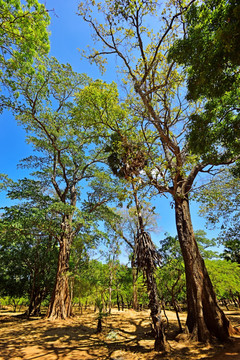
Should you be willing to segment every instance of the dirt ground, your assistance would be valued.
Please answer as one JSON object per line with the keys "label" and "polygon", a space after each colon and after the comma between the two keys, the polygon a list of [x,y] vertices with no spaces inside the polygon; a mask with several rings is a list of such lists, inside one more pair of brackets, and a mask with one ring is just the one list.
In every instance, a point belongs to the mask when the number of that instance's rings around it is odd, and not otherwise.
{"label": "dirt ground", "polygon": [[[176,315],[172,312],[166,312],[171,324],[168,331],[168,340],[170,347],[170,352],[166,354],[153,352],[154,341],[150,335],[150,324],[149,311],[136,312],[131,310],[127,310],[119,312],[114,309],[112,315],[104,318],[102,334],[96,334],[97,315],[92,312],[84,313],[66,321],[53,321],[37,318],[27,320],[10,313],[0,312],[0,360],[12,359],[17,360],[67,360],[105,359],[116,360],[155,360],[159,359],[166,360],[208,359],[215,360],[240,360],[240,336],[233,337],[231,342],[224,346],[217,344],[213,346],[187,342],[186,340],[178,341],[173,340],[177,327]],[[226,312],[232,323],[240,329],[240,311],[231,311]],[[181,318],[184,323],[185,315],[181,313]]]}

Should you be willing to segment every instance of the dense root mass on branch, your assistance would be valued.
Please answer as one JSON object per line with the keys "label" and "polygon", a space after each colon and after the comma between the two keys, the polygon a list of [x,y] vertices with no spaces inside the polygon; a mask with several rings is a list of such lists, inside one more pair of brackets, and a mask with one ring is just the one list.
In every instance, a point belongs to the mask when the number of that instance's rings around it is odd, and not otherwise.
{"label": "dense root mass on branch", "polygon": [[136,264],[138,268],[143,270],[148,269],[154,271],[155,267],[160,264],[160,255],[157,251],[155,246],[152,241],[150,235],[146,232],[142,232],[137,236],[136,251]]}

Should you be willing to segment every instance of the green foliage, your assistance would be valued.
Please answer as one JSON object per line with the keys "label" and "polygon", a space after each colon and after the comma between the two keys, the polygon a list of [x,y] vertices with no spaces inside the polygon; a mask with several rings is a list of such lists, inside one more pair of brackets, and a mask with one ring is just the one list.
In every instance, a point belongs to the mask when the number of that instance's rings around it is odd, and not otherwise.
{"label": "green foliage", "polygon": [[232,295],[239,294],[240,292],[240,269],[239,264],[230,262],[225,260],[207,260],[206,263],[207,268],[218,298],[224,298],[231,299]]}
{"label": "green foliage", "polygon": [[[59,251],[66,248],[66,260],[63,267],[59,260],[58,265],[62,272],[58,271],[57,284],[63,277],[71,279],[70,285],[87,256],[87,247],[95,246],[98,240],[103,238],[105,234],[97,228],[98,222],[108,217],[109,213],[106,203],[115,200],[118,195],[119,186],[112,180],[110,175],[101,164],[107,161],[102,143],[98,139],[100,135],[89,120],[89,113],[97,122],[101,117],[101,113],[95,113],[95,107],[97,103],[89,104],[87,95],[91,82],[86,75],[73,72],[71,66],[61,64],[54,58],[42,58],[36,62],[35,74],[17,72],[16,88],[19,94],[15,93],[12,108],[17,119],[24,127],[27,133],[27,141],[32,144],[38,155],[23,159],[20,166],[24,168],[33,169],[31,176],[39,182],[28,181],[27,188],[22,181],[22,189],[12,187],[10,197],[20,200],[24,198],[33,203],[37,200],[33,192],[35,185],[45,194],[51,194],[48,203],[41,204],[39,202],[32,207],[32,215],[38,219],[42,216],[53,217],[53,224],[49,221],[49,230],[51,229],[51,236],[60,244]],[[78,94],[78,107],[76,107],[76,94]],[[101,99],[102,94],[98,93]],[[84,85],[88,85],[84,90]],[[31,229],[34,224],[30,224]],[[70,251],[73,244],[72,253]]]}
{"label": "green foliage", "polygon": [[224,237],[224,241],[222,238],[222,242],[224,243],[225,248],[223,254],[223,258],[232,262],[236,262],[236,263],[240,264],[240,230],[239,226],[236,226],[235,229],[229,228]]}
{"label": "green foliage", "polygon": [[226,247],[223,254],[223,258],[239,263],[240,259],[239,257],[240,245],[239,209],[240,201],[240,185],[239,178],[233,176],[230,170],[226,170],[214,177],[207,187],[203,187],[196,195],[196,199],[200,204],[200,213],[207,218],[208,223],[214,226],[220,226],[221,230],[217,238],[218,241]]}
{"label": "green foliage", "polygon": [[138,305],[140,306],[140,310],[142,308],[148,308],[149,302],[149,298],[147,288],[146,281],[141,271],[138,271],[138,274],[137,279],[135,285],[137,293],[137,297]]}
{"label": "green foliage", "polygon": [[9,185],[12,181],[6,174],[0,174],[0,191],[3,190],[5,190]]}
{"label": "green foliage", "polygon": [[7,296],[5,296],[0,298],[0,310],[2,305],[3,307],[8,306],[12,306],[14,312],[16,312],[18,306],[18,311],[21,311],[22,307],[27,305],[28,301],[28,299],[23,297]]}
{"label": "green foliage", "polygon": [[[55,58],[45,59],[37,61],[35,75],[18,74],[17,86],[20,95],[16,101],[14,110],[17,118],[27,131],[27,139],[38,152],[39,156],[32,156],[22,161],[21,166],[36,170],[31,174],[40,180],[43,186],[53,190],[57,200],[51,204],[50,211],[62,216],[61,235],[68,232],[68,236],[77,235],[81,227],[88,228],[100,215],[95,214],[95,218],[91,217],[91,213],[100,208],[103,214],[106,202],[116,197],[118,187],[111,186],[111,177],[96,164],[104,161],[102,144],[98,142],[98,133],[88,120],[89,114],[100,117],[100,114],[95,114],[95,108],[93,104],[89,105],[86,94],[87,90],[83,87],[91,82],[86,75],[73,72],[71,66],[60,64]],[[81,183],[85,189],[89,184],[91,189],[86,195],[82,196]],[[82,206],[81,210],[76,207],[78,201]],[[78,107],[76,112],[76,96],[78,96]]]}
{"label": "green foliage", "polygon": [[[164,301],[168,301],[174,305],[174,301],[184,302],[186,297],[186,292],[185,277],[184,264],[179,241],[177,235],[175,238],[169,235],[159,242],[161,246],[159,250],[158,250],[162,260],[161,266],[158,270],[158,275],[157,277],[159,290]],[[199,231],[195,231],[195,237],[198,244],[199,249],[204,260],[206,260],[218,257],[217,253],[207,248],[217,245],[215,239],[211,239],[211,240],[206,237],[206,233],[202,230],[197,230]]]}
{"label": "green foliage", "polygon": [[214,177],[211,180],[206,186],[201,188],[198,192],[195,193],[195,198],[200,204],[200,213],[205,216],[206,216],[208,221],[213,223],[218,223],[222,218],[229,222],[229,220],[233,215],[237,218],[239,215],[238,208],[239,210],[239,194],[240,190],[239,179],[232,176],[231,171],[227,170],[224,170]]}
{"label": "green foliage", "polygon": [[108,287],[107,266],[95,260],[91,260],[81,271],[75,282],[75,288],[74,292],[75,296],[79,297],[83,301],[89,300],[88,302],[94,303],[101,293],[103,295],[106,291]]}
{"label": "green foliage", "polygon": [[218,258],[219,256],[218,252],[214,251],[208,248],[215,247],[216,245],[216,239],[208,239],[206,236],[206,232],[203,230],[198,230],[196,231],[195,232],[195,237],[198,244],[199,249],[203,258],[205,259],[209,259]]}
{"label": "green foliage", "polygon": [[186,14],[186,32],[184,38],[176,41],[169,54],[169,59],[173,59],[186,66],[188,75],[188,99],[195,100],[202,98],[206,98],[205,105],[205,111],[201,114],[192,116],[190,128],[189,141],[191,149],[196,153],[201,155],[204,159],[217,164],[225,161],[233,156],[238,156],[240,149],[239,117],[240,81],[239,71],[240,61],[240,53],[239,49],[240,37],[240,6],[238,0],[210,0],[199,3],[193,3]]}
{"label": "green foliage", "polygon": [[236,85],[239,81],[239,75],[238,68],[240,64],[240,53],[239,49],[240,37],[240,6],[238,0],[209,0],[200,2],[193,3],[186,14],[186,33],[183,39],[177,40],[169,56],[188,67],[188,96],[192,99],[196,100],[201,96],[206,96],[209,98],[221,96],[230,91],[235,90]]}
{"label": "green foliage", "polygon": [[[178,3],[166,2],[161,11],[157,11],[159,3],[150,1],[142,2],[131,2],[127,4],[118,1],[102,2],[93,2],[79,4],[79,13],[94,31],[94,40],[98,39],[98,49],[92,49],[88,57],[91,61],[99,63],[103,66],[106,57],[111,54],[116,54],[123,65],[121,69],[124,76],[123,82],[128,92],[127,104],[129,108],[128,117],[115,122],[103,123],[109,130],[108,142],[106,140],[106,147],[109,152],[109,161],[114,173],[123,176],[134,174],[137,182],[147,185],[152,184],[158,193],[170,193],[174,198],[178,196],[175,191],[181,178],[192,184],[199,171],[209,164],[199,162],[199,157],[191,154],[186,135],[190,117],[201,114],[202,105],[185,101],[185,71],[174,62],[168,63],[167,56],[174,41],[181,31],[180,29],[181,17],[190,6],[190,3]],[[99,15],[99,23],[95,16],[97,11]],[[155,22],[159,24],[156,31]]]}
{"label": "green foliage", "polygon": [[[74,286],[74,292],[75,296],[79,298],[82,303],[87,302],[94,305],[96,302],[100,304],[102,312],[108,302],[109,298],[109,287],[111,284],[112,290],[112,304],[116,306],[117,302],[117,296],[122,296],[125,302],[130,302],[132,298],[132,276],[131,269],[124,265],[120,265],[118,261],[114,263],[114,270],[109,263],[104,264],[96,260],[90,260],[88,264],[83,267],[77,277]],[[112,274],[112,282],[110,285],[110,274]]]}
{"label": "green foliage", "polygon": [[170,304],[175,305],[174,302],[184,302],[186,297],[185,279],[184,264],[183,259],[181,253],[180,245],[177,237],[173,237],[169,235],[166,238],[160,241],[160,246],[159,253],[161,257],[162,261],[161,267],[157,270],[157,278],[158,288],[160,293],[160,297],[166,302],[170,302]]}
{"label": "green foliage", "polygon": [[[193,155],[189,148],[187,134],[190,118],[201,113],[203,107],[203,103],[194,103],[186,98],[186,74],[183,67],[177,65],[176,61],[167,62],[168,53],[176,38],[181,36],[181,26],[184,14],[193,2],[170,1],[164,3],[148,1],[141,2],[133,1],[126,3],[115,1],[82,2],[79,7],[79,12],[83,19],[89,24],[93,31],[93,36],[98,48],[91,51],[88,59],[104,67],[107,56],[112,54],[116,55],[120,62],[120,69],[124,77],[123,82],[128,96],[127,103],[130,109],[128,119],[129,134],[124,132],[119,121],[120,129],[112,128],[112,132],[116,131],[123,138],[127,135],[127,144],[137,144],[141,153],[142,149],[148,162],[141,162],[139,168],[121,158],[127,151],[120,151],[120,169],[122,159],[126,169],[129,164],[131,169],[136,170],[134,180],[137,186],[154,188],[157,194],[167,194],[171,195],[176,212],[176,222],[179,238],[184,254],[188,283],[188,295],[189,319],[194,336],[203,337],[193,329],[199,329],[199,319],[195,316],[198,311],[196,306],[207,306],[208,301],[214,293],[210,285],[206,288],[210,295],[203,299],[204,292],[197,280],[198,275],[195,271],[205,272],[206,270],[194,238],[188,200],[195,180],[200,172],[207,171],[212,163],[212,159],[203,162],[199,155]],[[207,312],[203,311],[203,319],[208,325]],[[209,324],[209,336],[214,330],[214,325]],[[135,152],[131,151],[130,158],[135,163]],[[229,160],[223,156],[220,160],[226,162],[233,161],[232,156]],[[218,311],[217,304],[212,304],[212,311]],[[138,240],[146,240],[145,236],[139,236]],[[138,253],[144,255],[144,250]],[[194,285],[194,292],[190,289]],[[152,298],[157,298],[155,293]],[[123,150],[127,150],[123,145]]]}
{"label": "green foliage", "polygon": [[[33,62],[48,52],[50,48],[47,28],[50,22],[50,18],[44,5],[39,3],[37,0],[27,0],[22,4],[20,0],[0,0],[0,20],[1,24],[0,29],[0,47],[1,51],[0,60],[0,75],[1,87],[9,87],[14,90],[16,89],[15,84],[15,76],[17,72],[26,73],[33,73],[34,69]],[[1,106],[7,102],[7,97],[2,94],[1,99],[2,101]]]}
{"label": "green foliage", "polygon": [[116,303],[116,299],[117,293],[122,296],[126,303],[131,303],[133,294],[132,277],[132,269],[125,265],[120,264],[117,268],[116,271],[115,290],[116,288],[113,299],[115,300],[115,305]]}
{"label": "green foliage", "polygon": [[188,137],[189,141],[189,145],[193,152],[201,156],[204,160],[215,165],[233,162],[238,159],[238,157],[240,150],[240,144],[239,140],[240,136],[239,127],[240,116],[238,110],[238,105],[240,97],[240,92],[239,87],[233,89],[233,93],[229,92],[217,99],[209,99],[205,106],[205,111],[200,115],[195,115],[191,117],[191,123],[189,127],[189,133]]}
{"label": "green foliage", "polygon": [[8,196],[12,199],[17,199],[22,200],[17,204],[9,207],[5,207],[0,222],[0,260],[1,264],[0,271],[0,293],[14,297],[30,296],[31,292],[37,289],[42,292],[42,298],[46,297],[52,289],[54,283],[58,250],[55,239],[59,226],[60,219],[49,211],[49,205],[54,201],[41,186],[39,181],[24,179],[15,183],[9,184]]}

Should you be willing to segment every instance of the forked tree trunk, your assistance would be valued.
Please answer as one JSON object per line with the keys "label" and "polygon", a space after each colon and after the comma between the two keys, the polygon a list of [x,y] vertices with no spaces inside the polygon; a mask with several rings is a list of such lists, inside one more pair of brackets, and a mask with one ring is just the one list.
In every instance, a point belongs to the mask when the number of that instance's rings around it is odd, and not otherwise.
{"label": "forked tree trunk", "polygon": [[60,244],[57,273],[56,280],[51,300],[48,310],[47,314],[47,318],[52,320],[57,319],[66,319],[72,316],[72,308],[68,280],[69,259],[70,253],[70,240],[67,238],[63,238]]}
{"label": "forked tree trunk", "polygon": [[195,239],[190,215],[188,199],[179,197],[175,202],[175,210],[177,230],[185,266],[187,293],[188,314],[186,324],[189,332],[192,339],[199,341],[208,342],[214,337],[219,339],[222,341],[226,341],[233,332],[233,328],[224,313],[218,305],[215,293],[210,279],[204,262]]}

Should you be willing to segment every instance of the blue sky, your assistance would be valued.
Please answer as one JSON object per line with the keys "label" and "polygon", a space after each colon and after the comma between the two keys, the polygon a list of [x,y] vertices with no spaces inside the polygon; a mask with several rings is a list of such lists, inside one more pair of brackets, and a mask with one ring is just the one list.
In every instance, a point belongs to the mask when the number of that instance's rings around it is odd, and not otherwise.
{"label": "blue sky", "polygon": [[[50,27],[51,34],[50,38],[51,44],[51,50],[50,55],[54,56],[62,63],[70,63],[74,70],[79,72],[84,73],[93,78],[102,78],[96,66],[90,64],[86,59],[82,59],[80,54],[79,49],[86,49],[88,45],[92,43],[89,26],[80,17],[76,15],[77,9],[77,5],[80,0],[44,0],[46,7],[50,11],[50,15],[52,19]],[[24,176],[25,172],[16,168],[18,163],[22,158],[29,156],[32,151],[31,146],[25,143],[25,134],[22,128],[16,124],[16,122],[11,114],[6,111],[0,117],[0,124],[1,128],[0,135],[0,149],[1,153],[0,162],[0,173],[5,173],[15,180]],[[155,203],[157,212],[160,214],[159,223],[159,228],[161,232],[152,236],[157,244],[159,238],[163,238],[165,231],[175,236],[176,232],[174,217],[174,211],[169,207],[170,200],[159,197]],[[205,229],[205,219],[198,216],[197,212],[198,208],[197,204],[192,204],[192,217],[194,229],[203,229],[207,232],[209,237],[214,237],[218,233],[215,231],[210,231]],[[115,60],[113,59],[104,75],[104,80],[109,82],[118,80],[115,70]],[[11,203],[6,198],[3,192],[0,196],[0,203],[2,207]]]}

